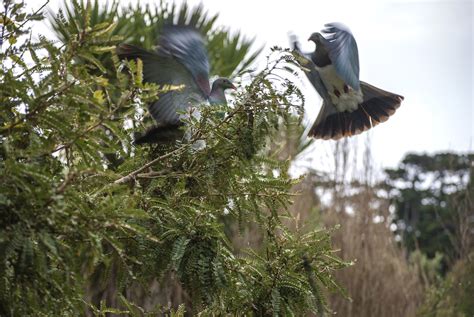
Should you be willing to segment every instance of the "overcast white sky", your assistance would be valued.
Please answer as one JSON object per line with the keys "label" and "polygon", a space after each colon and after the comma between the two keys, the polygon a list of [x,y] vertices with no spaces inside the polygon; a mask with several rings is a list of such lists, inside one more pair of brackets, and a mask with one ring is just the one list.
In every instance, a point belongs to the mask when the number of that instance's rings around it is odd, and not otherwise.
{"label": "overcast white sky", "polygon": [[[473,58],[473,1],[451,0],[432,1],[422,0],[334,0],[329,1],[287,0],[243,0],[235,1],[213,0],[188,0],[189,4],[202,4],[212,13],[220,13],[218,23],[236,30],[240,30],[249,37],[256,37],[256,45],[266,45],[262,59],[273,45],[288,47],[288,32],[292,32],[299,36],[306,50],[312,50],[313,46],[305,41],[312,32],[321,30],[324,23],[337,21],[344,23],[350,27],[358,43],[362,80],[381,88],[404,96],[405,100],[395,115],[369,132],[372,143],[372,154],[378,167],[395,166],[407,151],[432,152],[450,150],[464,152],[473,150],[474,127]],[[310,84],[305,81],[303,87],[307,100],[307,114],[312,121],[321,107],[319,97]],[[315,145],[315,155],[326,155],[334,145],[332,141],[317,141]],[[36,8],[42,0],[27,0]],[[51,6],[56,9],[61,1],[51,0]],[[355,137],[363,142],[367,136]],[[125,4],[133,1],[122,0]]]}

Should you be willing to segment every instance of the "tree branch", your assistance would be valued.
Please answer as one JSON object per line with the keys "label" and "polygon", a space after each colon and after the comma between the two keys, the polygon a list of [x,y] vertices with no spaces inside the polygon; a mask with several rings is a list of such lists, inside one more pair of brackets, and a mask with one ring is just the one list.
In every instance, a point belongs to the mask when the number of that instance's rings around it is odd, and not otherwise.
{"label": "tree branch", "polygon": [[141,167],[125,176],[120,178],[115,181],[114,180],[114,184],[121,184],[126,183],[132,180],[133,179],[140,173],[151,166],[160,161],[182,151],[190,145],[187,144],[183,146],[172,151],[168,153],[158,157],[147,163]]}

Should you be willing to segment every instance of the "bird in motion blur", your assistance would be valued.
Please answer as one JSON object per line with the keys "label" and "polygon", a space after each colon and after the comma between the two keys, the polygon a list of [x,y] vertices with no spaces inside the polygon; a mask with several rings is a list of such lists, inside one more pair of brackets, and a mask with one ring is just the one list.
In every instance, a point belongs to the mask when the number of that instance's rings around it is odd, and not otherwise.
{"label": "bird in motion blur", "polygon": [[323,104],[315,122],[307,135],[318,139],[330,139],[337,140],[343,137],[347,137],[359,134],[382,122],[386,121],[393,114],[400,105],[404,97],[378,88],[359,80],[359,59],[356,41],[348,27],[340,23],[328,23],[322,31],[325,36],[318,32],[313,33],[308,39],[316,44],[316,48],[314,52],[306,54],[301,51],[297,40],[293,37],[293,46],[296,58],[310,81],[323,100]]}
{"label": "bird in motion blur", "polygon": [[160,142],[165,139],[174,138],[180,131],[179,127],[183,125],[182,120],[185,115],[200,116],[199,107],[208,102],[212,105],[217,104],[226,104],[225,89],[236,89],[228,78],[219,78],[214,81],[211,88],[209,80],[209,72],[210,66],[204,38],[196,29],[188,26],[169,25],[164,27],[154,51],[149,51],[133,45],[121,44],[116,49],[117,55],[122,59],[132,60],[141,59],[143,63],[143,82],[154,83],[164,87],[185,86],[181,89],[173,89],[158,94],[158,99],[149,105],[149,111],[156,122],[155,126],[142,136],[135,139],[135,144]]}

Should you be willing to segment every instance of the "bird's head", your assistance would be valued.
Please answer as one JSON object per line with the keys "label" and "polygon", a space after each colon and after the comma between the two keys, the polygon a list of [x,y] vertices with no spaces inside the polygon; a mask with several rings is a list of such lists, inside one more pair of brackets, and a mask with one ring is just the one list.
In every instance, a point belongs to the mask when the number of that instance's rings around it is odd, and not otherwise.
{"label": "bird's head", "polygon": [[220,77],[213,82],[213,86],[220,88],[224,90],[229,89],[233,89],[235,90],[236,88],[229,79],[221,77]]}
{"label": "bird's head", "polygon": [[319,32],[316,32],[312,33],[310,37],[309,36],[308,41],[312,41],[316,44],[317,44],[321,43],[324,39],[324,38]]}

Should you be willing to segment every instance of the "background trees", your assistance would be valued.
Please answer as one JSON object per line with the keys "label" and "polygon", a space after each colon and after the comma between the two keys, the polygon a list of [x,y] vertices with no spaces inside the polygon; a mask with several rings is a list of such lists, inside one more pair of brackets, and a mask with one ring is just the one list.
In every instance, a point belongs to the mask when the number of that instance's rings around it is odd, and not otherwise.
{"label": "background trees", "polygon": [[433,155],[407,154],[398,168],[386,170],[389,192],[395,207],[394,221],[397,225],[397,233],[402,239],[409,252],[419,250],[430,258],[434,258],[436,253],[443,254],[444,271],[467,251],[462,246],[464,233],[460,232],[466,230],[460,228],[462,219],[467,219],[466,210],[462,206],[463,202],[468,198],[471,179],[473,155],[460,155],[453,153],[442,153]]}

